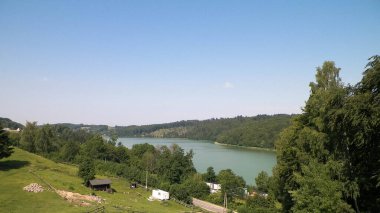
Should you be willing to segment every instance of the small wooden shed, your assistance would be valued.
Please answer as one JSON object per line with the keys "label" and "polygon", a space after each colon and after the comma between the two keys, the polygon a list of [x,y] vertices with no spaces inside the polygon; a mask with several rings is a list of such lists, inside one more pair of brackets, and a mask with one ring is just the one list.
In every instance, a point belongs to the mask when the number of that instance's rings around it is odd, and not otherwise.
{"label": "small wooden shed", "polygon": [[111,187],[111,182],[112,184],[111,180],[107,179],[94,179],[89,181],[89,185],[93,190],[108,191],[112,190]]}
{"label": "small wooden shed", "polygon": [[130,186],[131,189],[133,189],[137,188],[137,183],[131,183]]}

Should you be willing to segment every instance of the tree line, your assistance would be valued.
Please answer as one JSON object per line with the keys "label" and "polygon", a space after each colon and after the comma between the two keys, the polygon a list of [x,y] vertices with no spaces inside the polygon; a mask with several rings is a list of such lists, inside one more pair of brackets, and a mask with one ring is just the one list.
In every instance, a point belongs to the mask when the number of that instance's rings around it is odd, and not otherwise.
{"label": "tree line", "polygon": [[117,135],[121,137],[147,137],[170,138],[186,138],[191,139],[216,141],[220,143],[242,146],[247,146],[267,148],[274,148],[274,143],[282,130],[290,125],[290,120],[294,115],[279,114],[277,115],[261,115],[250,117],[238,116],[234,118],[218,118],[200,121],[183,121],[164,124],[158,124],[138,126],[132,126],[124,127],[116,126],[114,130]]}
{"label": "tree line", "polygon": [[[248,147],[274,148],[274,143],[282,130],[290,125],[291,119],[294,115],[278,114],[276,115],[261,115],[250,117],[239,116],[232,118],[215,118],[201,121],[197,120],[178,121],[170,123],[146,125],[138,126],[134,125],[130,126],[121,126],[109,127],[106,125],[96,125],[74,124],[69,123],[53,124],[50,126],[57,126],[61,128],[68,128],[72,130],[84,130],[88,132],[102,134],[110,136],[127,137],[142,137],[165,138],[185,138],[199,140],[205,140],[216,141],[220,143]],[[0,122],[2,121],[10,127],[24,128],[23,126],[6,118],[0,118]]]}
{"label": "tree line", "polygon": [[[360,82],[355,85],[345,85],[339,76],[340,70],[333,61],[327,61],[317,69],[315,82],[310,83],[310,95],[303,110],[302,114],[293,119],[292,124],[282,132],[276,144],[277,154],[277,164],[273,170],[273,176],[262,178],[263,185],[267,187],[269,196],[265,203],[247,201],[242,212],[258,211],[255,207],[259,206],[262,212],[271,212],[280,210],[284,212],[378,212],[380,208],[380,92],[380,56],[373,56],[369,60]],[[276,204],[282,208],[275,208]]]}

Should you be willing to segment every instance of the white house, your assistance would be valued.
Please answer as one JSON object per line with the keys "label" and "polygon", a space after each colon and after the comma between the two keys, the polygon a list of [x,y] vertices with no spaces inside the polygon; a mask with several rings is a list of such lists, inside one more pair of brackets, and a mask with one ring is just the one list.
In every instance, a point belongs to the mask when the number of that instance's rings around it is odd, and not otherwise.
{"label": "white house", "polygon": [[210,189],[210,193],[215,193],[219,191],[220,189],[221,191],[221,184],[211,183],[206,182],[206,183],[209,187]]}
{"label": "white house", "polygon": [[168,200],[169,198],[169,192],[168,192],[158,189],[154,190],[152,190],[152,196],[150,196],[154,199],[163,200]]}
{"label": "white house", "polygon": [[20,128],[14,129],[15,130],[8,128],[3,128],[4,131],[11,132],[20,132],[21,131]]}

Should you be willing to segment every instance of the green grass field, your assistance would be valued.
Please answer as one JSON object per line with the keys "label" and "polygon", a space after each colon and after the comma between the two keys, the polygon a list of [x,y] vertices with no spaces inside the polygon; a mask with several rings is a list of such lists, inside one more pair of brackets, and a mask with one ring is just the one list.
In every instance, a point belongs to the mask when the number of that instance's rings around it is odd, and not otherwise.
{"label": "green grass field", "polygon": [[[98,207],[95,203],[89,207],[83,207],[68,202],[55,193],[53,190],[45,190],[49,188],[43,181],[33,174],[33,172],[57,189],[80,193],[86,195],[91,194],[92,190],[86,187],[81,184],[81,179],[77,177],[77,167],[58,163],[52,161],[37,155],[15,148],[15,152],[8,158],[0,160],[0,212],[31,212],[35,213],[40,212],[85,212]],[[106,200],[103,204],[107,212],[152,212],[156,213],[179,212],[192,212],[192,209],[183,206],[172,201],[168,201],[164,202],[147,200],[151,193],[141,188],[133,189],[129,189],[129,184],[125,179],[111,178],[112,182],[112,187],[117,191],[111,195],[105,192],[95,191],[96,195],[100,196]],[[45,191],[38,193],[27,192],[22,189],[31,183],[37,183],[43,186]],[[100,176],[97,178],[106,178]]]}

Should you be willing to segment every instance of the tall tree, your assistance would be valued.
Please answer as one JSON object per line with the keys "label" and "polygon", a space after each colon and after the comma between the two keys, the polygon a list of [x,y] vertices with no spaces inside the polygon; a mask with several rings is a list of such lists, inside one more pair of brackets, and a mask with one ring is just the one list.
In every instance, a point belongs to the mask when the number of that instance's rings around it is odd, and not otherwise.
{"label": "tall tree", "polygon": [[11,146],[11,142],[8,136],[8,132],[4,130],[2,126],[0,126],[0,159],[8,157],[13,153],[12,147]]}
{"label": "tall tree", "polygon": [[199,174],[194,174],[193,176],[186,179],[183,184],[187,189],[190,195],[190,196],[198,198],[204,198],[208,195],[210,194],[210,189],[207,185],[203,180],[201,175]]}
{"label": "tall tree", "polygon": [[21,136],[20,143],[21,148],[22,148],[30,152],[35,152],[35,144],[37,133],[37,123],[35,122],[27,122],[25,127],[23,131]]}
{"label": "tall tree", "polygon": [[52,129],[51,126],[47,124],[48,125],[42,125],[44,126],[38,128],[35,141],[35,151],[38,153],[42,154],[46,154],[52,151],[53,149],[54,134]]}
{"label": "tall tree", "polygon": [[78,143],[73,141],[68,141],[61,147],[59,155],[60,155],[60,159],[66,162],[72,162],[79,153],[80,149],[80,147]]}
{"label": "tall tree", "polygon": [[216,174],[213,167],[208,167],[206,173],[204,175],[204,179],[206,182],[215,183],[216,183]]}
{"label": "tall tree", "polygon": [[376,212],[380,207],[380,155],[380,81],[380,56],[374,56],[369,59],[370,61],[367,65],[361,81],[354,87],[348,87],[349,95],[344,106],[341,110],[333,114],[330,124],[331,130],[336,136],[335,140],[339,145],[338,150],[342,159],[344,159],[345,173],[345,187],[344,191],[348,199],[355,207],[357,211],[362,210]]}
{"label": "tall tree", "polygon": [[81,161],[79,165],[78,176],[82,178],[85,185],[88,186],[89,182],[89,180],[91,180],[95,178],[95,165],[93,159],[92,159],[89,157],[84,157]]}
{"label": "tall tree", "polygon": [[[340,110],[344,103],[347,93],[339,76],[340,69],[335,66],[334,62],[326,61],[322,66],[317,68],[316,82],[310,83],[311,93],[302,114],[294,119],[292,125],[282,132],[276,145],[278,162],[274,170],[274,176],[277,186],[276,197],[282,202],[284,211],[289,211],[294,205],[295,198],[289,192],[300,189],[300,183],[296,181],[296,174],[302,174],[302,167],[306,165],[313,160],[323,164],[329,160],[329,156],[333,155],[333,160],[339,159],[339,154],[335,156],[335,151],[339,145],[335,141],[336,136],[329,126],[331,115]],[[313,194],[307,199],[314,199]],[[338,176],[338,174],[333,173],[332,175]]]}
{"label": "tall tree", "polygon": [[294,205],[291,210],[293,212],[331,212],[344,213],[355,212],[343,199],[343,184],[338,180],[332,179],[330,174],[333,167],[339,167],[339,165],[334,165],[336,162],[329,162],[326,164],[319,163],[314,160],[311,160],[308,165],[301,165],[301,173],[295,173],[295,181],[300,187],[290,192],[294,201]]}
{"label": "tall tree", "polygon": [[233,197],[240,196],[241,196],[243,191],[242,188],[245,187],[245,182],[243,178],[239,176],[237,176],[231,169],[227,169],[225,170],[221,170],[218,174],[217,179],[219,184],[220,183],[221,184],[221,188],[222,196],[227,195],[229,201],[233,201]]}
{"label": "tall tree", "polygon": [[362,79],[357,85],[344,87],[339,77],[339,69],[335,67],[334,62],[326,62],[322,67],[317,69],[316,82],[310,84],[311,93],[302,114],[295,119],[292,125],[283,132],[277,144],[278,162],[274,171],[274,176],[277,186],[276,197],[282,202],[284,211],[313,211],[317,209],[324,212],[348,212],[354,209],[358,212],[362,211],[369,212],[377,212],[380,207],[380,158],[379,154],[380,150],[380,56],[375,56],[370,58]]}
{"label": "tall tree", "polygon": [[263,192],[268,192],[269,188],[269,176],[267,172],[263,171],[261,171],[255,179],[256,185],[258,190],[262,191]]}

